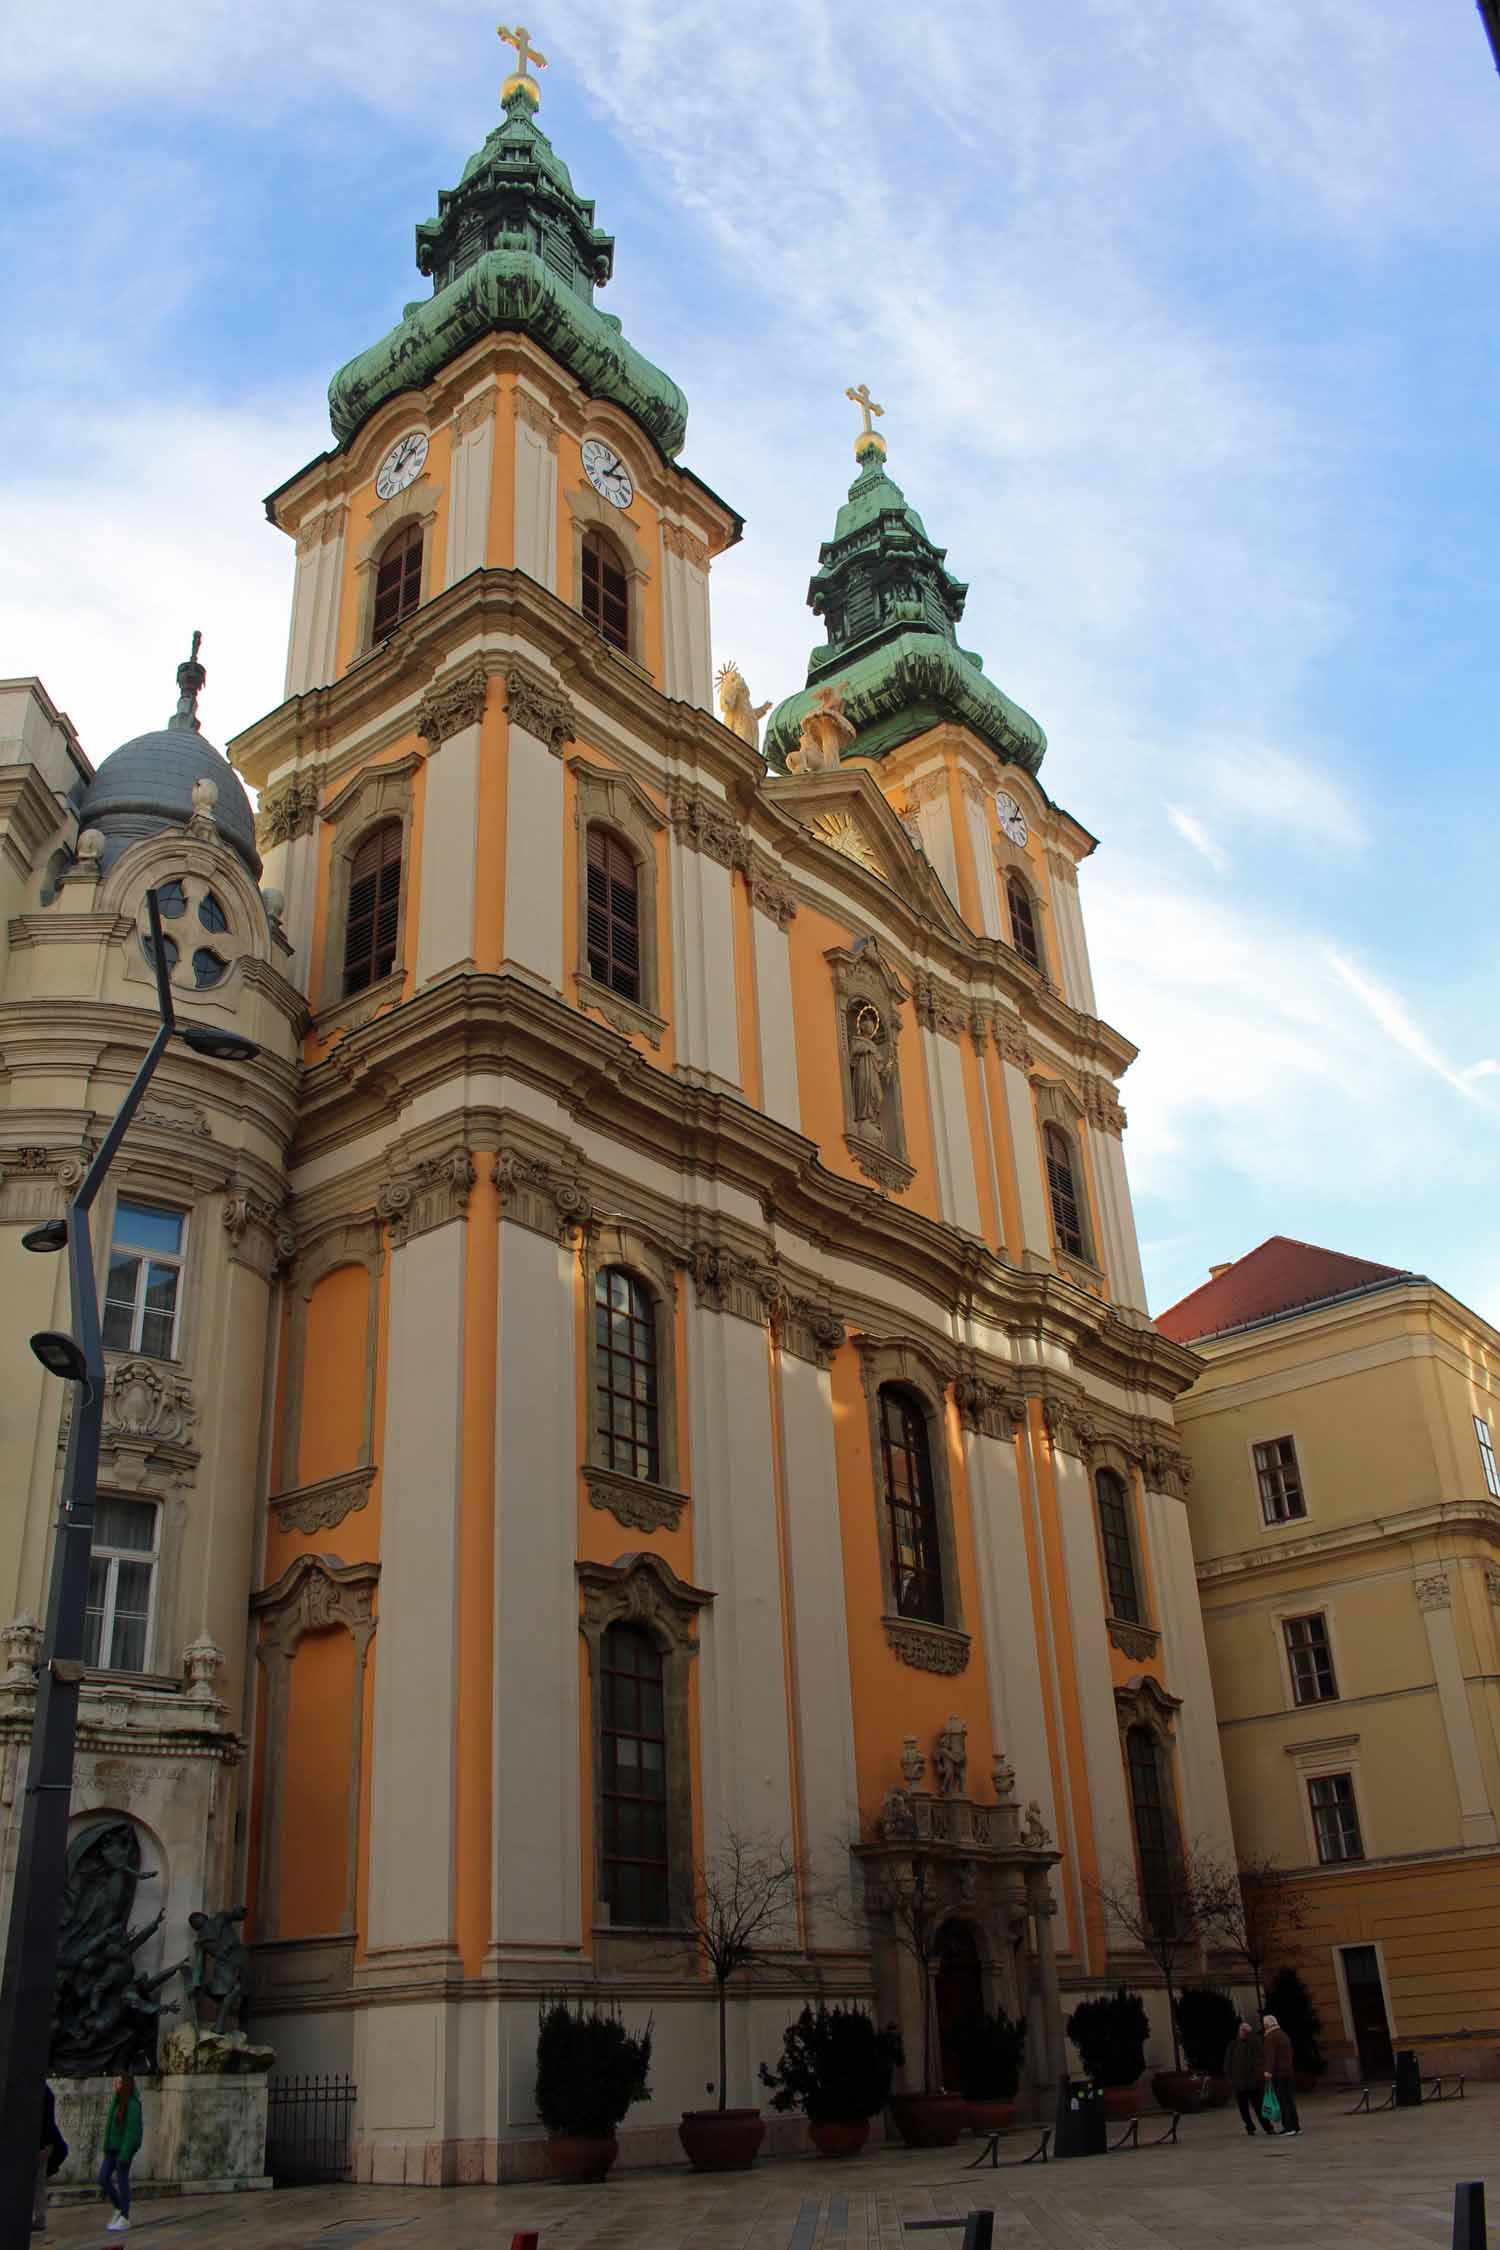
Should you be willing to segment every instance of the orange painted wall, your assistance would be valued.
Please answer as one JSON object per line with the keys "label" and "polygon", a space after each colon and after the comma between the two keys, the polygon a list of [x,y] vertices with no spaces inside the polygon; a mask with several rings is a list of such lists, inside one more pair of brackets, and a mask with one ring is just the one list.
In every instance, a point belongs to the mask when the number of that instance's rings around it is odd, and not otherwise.
{"label": "orange painted wall", "polygon": [[307,1306],[306,1345],[307,1373],[316,1373],[316,1382],[304,1385],[297,1457],[297,1483],[307,1483],[351,1468],[358,1464],[363,1428],[370,1276],[363,1267],[347,1266],[328,1273],[316,1284]]}
{"label": "orange painted wall", "polygon": [[354,1642],[342,1629],[302,1635],[288,1671],[288,1740],[296,1749],[279,1781],[282,1794],[280,1936],[287,1939],[334,1933],[343,1927],[347,1879],[349,1758],[353,1708]]}
{"label": "orange painted wall", "polygon": [[[631,580],[632,629],[638,629],[639,645],[633,645],[629,654],[659,683],[663,672],[663,636],[661,602],[660,523],[658,511],[637,484],[634,498],[617,535],[621,549],[644,564],[646,576]],[[558,444],[557,512],[557,593],[572,608],[581,606],[581,590],[575,581],[574,521],[568,501],[569,489],[588,488],[582,465],[581,444],[564,431]],[[616,421],[599,412],[596,433],[618,448],[628,465],[641,462],[643,440],[623,416]],[[628,528],[633,528],[638,536],[632,541]]]}
{"label": "orange painted wall", "polygon": [[[675,1039],[672,1025],[673,955],[670,880],[669,831],[664,827],[655,836],[657,904],[655,935],[657,948],[659,1013],[667,1021],[659,1046],[653,1047],[643,1033],[627,1033],[633,1046],[652,1066],[669,1071],[675,1064]],[[583,967],[579,950],[580,923],[577,782],[571,764],[565,772],[562,881],[563,899],[563,979],[565,992],[571,996],[577,991],[573,980]],[[619,770],[617,760],[581,741],[569,752],[602,769]],[[665,808],[659,795],[647,789],[646,794],[665,820]]]}

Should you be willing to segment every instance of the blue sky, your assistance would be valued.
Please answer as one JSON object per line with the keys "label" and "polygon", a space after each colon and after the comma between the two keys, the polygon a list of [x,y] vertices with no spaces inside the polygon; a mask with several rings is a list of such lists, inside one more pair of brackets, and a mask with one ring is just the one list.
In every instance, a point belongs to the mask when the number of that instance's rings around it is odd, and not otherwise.
{"label": "blue sky", "polygon": [[[971,589],[963,639],[1049,733],[1045,785],[1102,840],[1082,879],[1102,1011],[1143,1048],[1123,1085],[1137,1214],[1154,1306],[1278,1230],[1427,1272],[1500,1322],[1500,1245],[1492,1237],[1500,1095],[1494,823],[1500,607],[1500,83],[1468,0],[989,0],[927,10],[795,0],[765,15],[696,0],[561,0],[532,29],[548,59],[541,121],[618,241],[617,277],[601,300],[692,401],[685,460],[748,517],[745,543],[715,573],[715,657],[739,660],[759,701],[797,687],[815,637],[804,588],[853,467],[847,384],[867,379],[885,406],[891,468]],[[490,14],[447,0],[248,0],[120,0],[79,14],[31,9],[10,29],[0,101],[0,240],[10,312],[0,430],[0,672],[38,672],[96,756],[166,714],[189,629],[205,630],[205,729],[220,743],[280,698],[291,547],[263,522],[261,496],[327,443],[326,380],[419,294],[411,232],[495,121],[504,60]]]}

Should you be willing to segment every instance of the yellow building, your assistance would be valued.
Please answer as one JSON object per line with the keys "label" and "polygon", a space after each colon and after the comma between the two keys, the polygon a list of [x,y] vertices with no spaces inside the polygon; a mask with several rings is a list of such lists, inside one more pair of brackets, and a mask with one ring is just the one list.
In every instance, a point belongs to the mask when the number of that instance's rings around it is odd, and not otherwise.
{"label": "yellow building", "polygon": [[[211,1600],[224,1729],[247,1749],[215,1807],[218,1896],[249,1895],[260,2030],[289,2068],[351,2072],[361,2178],[452,2181],[538,2167],[531,2075],[539,1991],[596,1990],[657,2021],[654,2104],[629,2119],[629,2158],[676,2156],[675,2119],[715,2075],[712,2006],[679,1941],[698,1866],[737,1830],[857,1886],[854,1923],[807,1890],[779,1939],[784,1965],[733,2010],[732,2094],[743,2101],[808,1989],[876,1995],[920,2073],[921,1988],[894,1940],[891,1901],[925,1862],[944,1908],[938,2025],[982,1999],[1026,2012],[1036,2081],[1062,2066],[1061,1998],[1131,1970],[1091,1888],[1184,1833],[1227,1844],[1228,1820],[1171,1406],[1194,1364],[1147,1319],[1114,1088],[1134,1049],[1096,1015],[1076,875],[1095,840],[1041,788],[1042,732],[957,644],[965,592],[891,476],[863,385],[855,475],[808,597],[828,636],[759,741],[746,683],[711,660],[710,580],[741,519],[681,462],[687,402],[593,304],[614,250],[537,123],[538,85],[523,69],[504,88],[504,117],[417,239],[434,292],[332,383],[333,443],[266,503],[297,552],[286,699],[231,747],[260,804],[252,840],[238,776],[217,760],[219,831],[191,799],[182,741],[91,780],[39,689],[17,688],[50,763],[18,784],[0,1036],[24,1021],[40,1059],[0,1087],[0,1254],[9,1304],[54,1286],[8,1225],[56,1208],[75,1146],[150,1020],[138,944],[145,881],[186,867],[234,924],[234,966],[192,1003],[249,1016],[270,1057],[221,1111],[193,1081],[121,1152],[114,1256],[166,1226],[179,1323],[131,1325],[129,1352],[198,1419],[192,1448],[141,1447],[135,1626],[106,1648],[92,1703],[124,1713],[78,1817],[129,1797],[133,1666],[163,1703]],[[27,1503],[0,1551],[16,1608],[38,1608],[56,1456],[57,1393],[18,1353],[5,1403]],[[23,1638],[1,1718],[19,1740],[29,1693]],[[41,1050],[59,1035],[78,1049],[72,1073],[46,1077]],[[178,1907],[169,1851],[141,1847]]]}
{"label": "yellow building", "polygon": [[1201,1355],[1204,1370],[1176,1408],[1192,1470],[1191,1524],[1235,1838],[1241,1854],[1294,1870],[1310,1917],[1296,1959],[1320,2009],[1334,2069],[1389,2077],[1392,2046],[1415,2049],[1425,2067],[1500,2072],[1500,1436],[1500,1334],[1427,1278],[1274,1237],[1160,1316],[1160,1328]]}

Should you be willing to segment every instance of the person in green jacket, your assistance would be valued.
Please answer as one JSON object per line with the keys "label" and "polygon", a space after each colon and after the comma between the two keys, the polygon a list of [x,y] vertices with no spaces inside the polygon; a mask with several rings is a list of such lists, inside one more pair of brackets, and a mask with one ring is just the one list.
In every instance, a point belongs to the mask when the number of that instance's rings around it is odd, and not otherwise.
{"label": "person in green jacket", "polygon": [[131,2075],[126,2073],[116,2077],[114,2097],[107,2113],[102,2164],[97,2179],[102,2194],[115,2206],[116,2214],[105,2230],[118,2234],[128,2230],[130,2205],[130,2165],[143,2140],[142,2108]]}

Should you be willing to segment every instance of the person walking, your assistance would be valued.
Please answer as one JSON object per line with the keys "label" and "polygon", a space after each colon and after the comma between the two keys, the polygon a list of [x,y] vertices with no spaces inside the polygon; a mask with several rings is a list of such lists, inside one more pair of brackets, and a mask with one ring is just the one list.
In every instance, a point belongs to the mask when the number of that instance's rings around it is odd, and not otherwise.
{"label": "person walking", "polygon": [[44,2234],[47,2229],[47,2182],[60,2169],[68,2154],[68,2146],[57,2125],[54,2094],[50,2083],[44,2083],[31,2232]]}
{"label": "person walking", "polygon": [[1290,2038],[1273,2014],[1263,2016],[1263,2040],[1262,2055],[1264,2084],[1273,2088],[1281,2111],[1281,2132],[1284,2137],[1297,2137],[1301,2132],[1295,2092],[1293,2047]]}
{"label": "person walking", "polygon": [[128,2231],[130,2206],[130,2166],[143,2141],[141,2105],[131,2075],[125,2072],[116,2078],[114,2096],[107,2113],[102,2161],[97,2181],[102,2194],[115,2206],[116,2214],[105,2230],[117,2234]]}
{"label": "person walking", "polygon": [[1249,2022],[1242,2020],[1226,2050],[1222,2069],[1233,2090],[1245,2131],[1252,2138],[1256,2138],[1257,2122],[1266,2136],[1271,2137],[1274,2129],[1261,2115],[1259,2106],[1263,2090],[1264,2070],[1262,2042]]}

